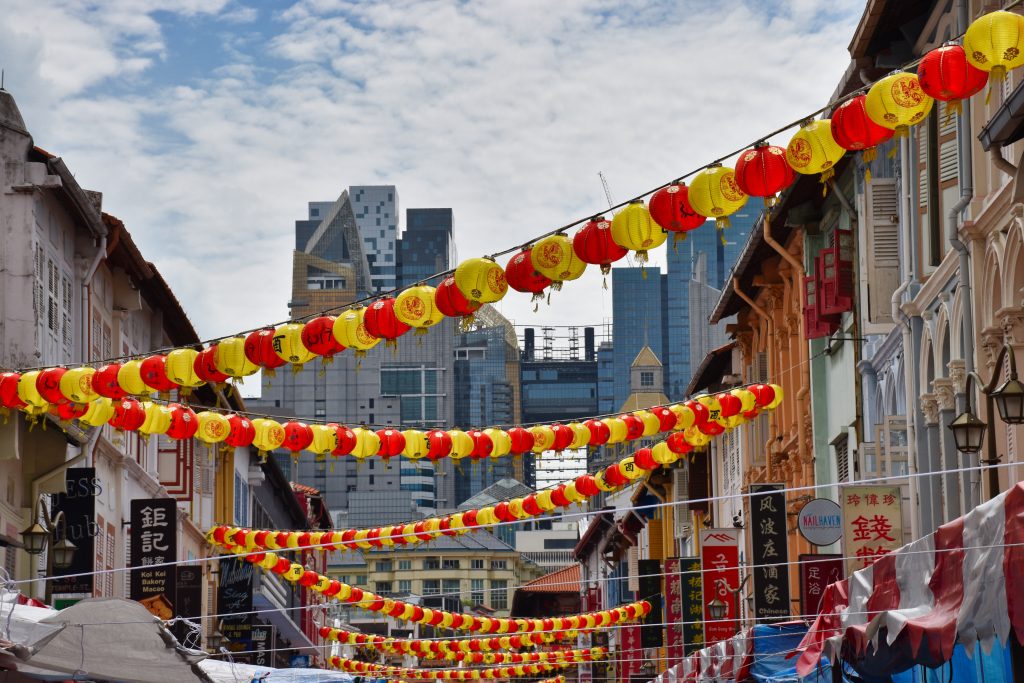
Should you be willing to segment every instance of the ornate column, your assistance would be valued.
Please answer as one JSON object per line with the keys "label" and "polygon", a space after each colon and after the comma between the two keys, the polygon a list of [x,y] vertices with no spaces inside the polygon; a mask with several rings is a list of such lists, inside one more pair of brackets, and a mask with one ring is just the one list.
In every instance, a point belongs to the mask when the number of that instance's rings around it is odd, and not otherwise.
{"label": "ornate column", "polygon": [[[938,379],[933,382],[934,394],[939,415],[939,434],[942,469],[948,471],[942,476],[943,484],[944,515],[941,521],[948,522],[961,516],[963,509],[961,505],[961,476],[953,471],[960,465],[952,433],[949,429],[949,425],[956,418],[956,404],[957,382],[952,377]],[[955,362],[960,364],[960,377],[963,378],[963,360],[950,362],[951,367]]]}
{"label": "ornate column", "polygon": [[[939,409],[937,397],[934,393],[920,395],[919,399],[924,420],[926,452],[920,460],[928,465],[928,472],[936,472],[940,471]],[[943,514],[942,493],[942,481],[939,475],[926,476],[927,484],[920,487],[921,495],[921,518],[922,522],[921,533],[928,533],[938,527]]]}

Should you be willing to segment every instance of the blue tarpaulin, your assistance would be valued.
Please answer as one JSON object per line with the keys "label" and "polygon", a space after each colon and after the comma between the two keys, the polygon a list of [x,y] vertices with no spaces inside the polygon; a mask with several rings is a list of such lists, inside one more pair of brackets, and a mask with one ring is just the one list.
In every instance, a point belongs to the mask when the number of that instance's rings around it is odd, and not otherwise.
{"label": "blue tarpaulin", "polygon": [[[801,622],[794,622],[774,625],[758,625],[753,628],[753,660],[750,670],[750,681],[781,683],[789,682],[796,683],[801,681],[795,670],[797,657],[793,655],[807,631],[806,625]],[[813,674],[801,680],[811,683],[830,683],[832,673],[826,659],[823,663]]]}

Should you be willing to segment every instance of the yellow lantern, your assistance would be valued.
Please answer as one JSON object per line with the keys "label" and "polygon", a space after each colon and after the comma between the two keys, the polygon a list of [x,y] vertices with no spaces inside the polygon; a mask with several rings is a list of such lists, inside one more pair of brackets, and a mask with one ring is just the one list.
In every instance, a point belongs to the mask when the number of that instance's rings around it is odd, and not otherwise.
{"label": "yellow lantern", "polygon": [[579,492],[576,487],[575,482],[568,482],[565,486],[563,493],[568,500],[573,503],[580,503],[587,499],[587,497]]}
{"label": "yellow lantern", "polygon": [[745,205],[749,197],[741,190],[736,182],[734,169],[715,164],[701,171],[691,180],[688,190],[688,199],[694,211],[704,216],[715,219],[717,228],[723,229],[729,226],[728,216],[736,212]]}
{"label": "yellow lantern", "polygon": [[616,491],[617,487],[613,485],[606,482],[604,478],[604,472],[602,471],[594,475],[595,485],[602,491],[607,492],[611,492]]}
{"label": "yellow lantern", "polygon": [[468,456],[474,449],[474,443],[472,438],[465,432],[459,429],[447,430],[447,432],[452,441],[452,448],[449,457],[455,460],[459,460]]}
{"label": "yellow lantern", "polygon": [[352,430],[356,443],[350,454],[354,457],[361,461],[368,457],[376,455],[380,449],[380,438],[374,431],[361,427],[357,427]]}
{"label": "yellow lantern", "polygon": [[227,418],[220,413],[211,411],[201,411],[196,416],[198,426],[195,436],[198,440],[208,444],[214,444],[222,442],[226,439],[230,431],[230,424]]}
{"label": "yellow lantern", "polygon": [[412,460],[418,460],[423,458],[429,450],[429,444],[425,433],[419,430],[411,429],[402,432],[405,439],[405,444],[402,455]]}
{"label": "yellow lantern", "polygon": [[551,289],[560,290],[563,282],[578,279],[586,269],[587,264],[578,257],[573,248],[572,242],[566,235],[558,234],[543,238],[531,247],[531,261],[536,271],[552,281]]}
{"label": "yellow lantern", "polygon": [[963,46],[968,61],[976,67],[990,73],[990,79],[1002,80],[1008,70],[1014,69],[1024,64],[1024,17],[1011,12],[1000,10],[983,15],[974,21],[968,28],[964,37]]}
{"label": "yellow lantern", "polygon": [[710,443],[711,437],[705,434],[695,427],[689,427],[684,433],[684,437],[689,444],[695,448],[700,448]]}
{"label": "yellow lantern", "polygon": [[685,430],[693,425],[695,420],[695,416],[692,410],[684,404],[674,404],[668,407],[677,416],[677,422],[674,428],[675,431]]}
{"label": "yellow lantern", "polygon": [[652,457],[657,464],[664,466],[669,465],[677,461],[680,456],[669,449],[666,443],[663,441],[656,444],[652,449]]}
{"label": "yellow lantern", "polygon": [[633,411],[633,415],[643,423],[644,429],[642,435],[645,436],[650,436],[660,432],[660,421],[656,415],[646,410]]}
{"label": "yellow lantern", "polygon": [[751,411],[756,407],[756,397],[752,391],[744,388],[735,388],[729,392],[741,400],[741,412],[744,413]]}
{"label": "yellow lantern", "polygon": [[487,526],[495,524],[499,521],[494,513],[494,507],[490,506],[479,509],[477,516],[477,523],[482,526]]}
{"label": "yellow lantern", "polygon": [[167,354],[165,361],[165,373],[170,380],[180,386],[186,394],[189,389],[200,386],[205,383],[198,375],[195,370],[195,363],[198,352],[190,348],[182,348],[174,350]]}
{"label": "yellow lantern", "polygon": [[782,402],[784,395],[783,390],[781,386],[776,384],[770,384],[775,393],[773,400],[765,407],[770,410],[777,408],[776,407]]}
{"label": "yellow lantern", "polygon": [[218,343],[214,356],[214,364],[218,371],[237,380],[243,377],[253,375],[259,370],[259,366],[251,362],[246,355],[244,348],[246,340],[242,337],[232,337]]}
{"label": "yellow lantern", "polygon": [[635,252],[637,261],[642,264],[647,262],[649,250],[658,247],[666,241],[667,233],[651,216],[648,209],[640,199],[632,202],[616,214],[613,218],[610,229],[613,241],[620,246]]}
{"label": "yellow lantern", "polygon": [[552,511],[557,507],[552,500],[552,490],[548,489],[538,493],[536,497],[536,501],[539,508],[546,512]]}
{"label": "yellow lantern", "polygon": [[922,121],[929,113],[933,105],[933,99],[922,90],[916,73],[896,72],[876,82],[868,91],[865,102],[865,109],[870,119],[878,125],[895,130],[897,137],[906,135],[909,127]]}
{"label": "yellow lantern", "polygon": [[260,453],[265,454],[278,448],[283,444],[285,437],[285,432],[281,424],[269,418],[256,418],[251,421],[255,434],[252,444],[257,448]]}
{"label": "yellow lantern", "polygon": [[549,425],[537,425],[528,429],[534,437],[534,444],[532,450],[535,453],[541,453],[552,448],[554,444],[555,436],[554,432]]}
{"label": "yellow lantern", "polygon": [[88,403],[90,404],[85,414],[79,418],[80,423],[89,426],[98,427],[107,423],[114,415],[114,410],[113,401],[106,397],[100,397]]}
{"label": "yellow lantern", "polygon": [[139,396],[148,396],[153,390],[142,380],[141,373],[141,360],[130,360],[120,366],[117,375],[117,382],[120,388],[130,395]]}
{"label": "yellow lantern", "polygon": [[335,428],[327,425],[319,424],[311,424],[310,428],[313,434],[313,439],[307,450],[319,455],[325,454],[330,452],[337,448],[337,432]]}
{"label": "yellow lantern", "polygon": [[579,422],[572,422],[567,425],[573,432],[574,436],[567,449],[573,450],[586,447],[589,443],[591,436],[590,430],[583,424]]}
{"label": "yellow lantern", "polygon": [[295,372],[301,370],[302,365],[314,359],[316,355],[305,347],[302,341],[302,331],[305,325],[298,323],[287,323],[276,328],[272,341],[273,348],[278,357],[291,364]]}
{"label": "yellow lantern", "polygon": [[708,421],[715,421],[719,420],[721,413],[721,404],[713,395],[704,395],[697,398],[697,402],[702,404],[708,409],[709,413]]}
{"label": "yellow lantern", "polygon": [[615,417],[610,418],[605,418],[601,420],[609,428],[609,433],[608,444],[616,444],[625,441],[628,434],[628,428],[622,419]]}
{"label": "yellow lantern", "polygon": [[142,402],[142,406],[145,412],[145,418],[143,423],[137,430],[145,436],[149,436],[153,434],[165,434],[170,427],[172,417],[171,412],[168,408],[160,404],[149,402]]}
{"label": "yellow lantern", "polygon": [[504,430],[496,428],[490,428],[483,430],[484,434],[490,438],[493,446],[490,458],[499,458],[508,454],[511,450],[511,438],[508,433]]}
{"label": "yellow lantern", "polygon": [[427,329],[443,320],[444,316],[436,307],[436,288],[426,285],[418,285],[406,289],[397,295],[393,309],[395,316],[399,321],[416,329],[415,334],[425,334]]}
{"label": "yellow lantern", "polygon": [[60,379],[59,388],[62,393],[71,403],[84,404],[89,402],[98,397],[92,386],[92,378],[96,369],[89,367],[79,367],[66,371]]}
{"label": "yellow lantern", "polygon": [[508,289],[504,271],[498,264],[491,259],[485,258],[470,258],[459,264],[454,273],[456,287],[469,302],[483,304],[496,302],[504,297]]}
{"label": "yellow lantern", "polygon": [[22,402],[27,404],[22,410],[31,415],[39,415],[45,413],[49,408],[49,403],[39,392],[37,386],[37,381],[40,371],[31,371],[22,374],[19,380],[17,390],[18,396]]}
{"label": "yellow lantern", "polygon": [[364,322],[365,308],[357,308],[345,312],[336,318],[333,328],[334,335],[338,342],[346,347],[354,349],[357,356],[364,356],[366,351],[380,343],[381,339],[370,334],[366,329]]}
{"label": "yellow lantern", "polygon": [[631,456],[619,461],[619,470],[630,480],[635,480],[643,476],[644,470],[635,464],[633,456]]}
{"label": "yellow lantern", "polygon": [[532,515],[523,509],[523,498],[515,498],[511,500],[510,499],[508,508],[511,514],[518,519],[526,519]]}
{"label": "yellow lantern", "polygon": [[786,152],[787,163],[798,173],[810,175],[821,173],[822,183],[834,177],[834,166],[847,151],[835,141],[831,131],[831,123],[829,119],[806,121],[789,142]]}

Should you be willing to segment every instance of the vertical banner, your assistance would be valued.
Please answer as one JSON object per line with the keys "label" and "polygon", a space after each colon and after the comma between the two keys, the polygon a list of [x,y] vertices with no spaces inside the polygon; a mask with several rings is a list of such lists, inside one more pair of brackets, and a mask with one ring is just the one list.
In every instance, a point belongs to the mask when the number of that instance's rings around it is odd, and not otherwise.
{"label": "vertical banner", "polygon": [[95,498],[103,492],[93,467],[67,468],[65,476],[65,491],[57,495],[50,514],[55,518],[58,512],[63,512],[65,520],[64,528],[68,540],[76,546],[71,566],[63,569],[55,567],[53,572],[55,577],[67,577],[54,580],[52,587],[53,594],[84,593],[91,595],[94,591],[95,540],[98,530],[95,520]]}
{"label": "vertical banner", "polygon": [[176,500],[168,498],[155,499],[136,499],[131,501],[130,513],[131,529],[129,560],[132,570],[130,576],[130,598],[141,603],[153,614],[161,619],[169,619],[176,615],[176,572],[174,566],[153,566],[177,561],[177,515]]}
{"label": "vertical banner", "polygon": [[684,657],[704,647],[703,602],[702,587],[701,558],[697,557],[680,558],[680,564],[684,571],[681,577],[682,593],[683,635]]}
{"label": "vertical banner", "polygon": [[[192,621],[201,626],[202,606],[203,574],[202,566],[197,565],[180,565],[175,568],[175,615]],[[199,649],[201,644],[199,635],[182,622],[175,624],[175,635],[182,644]]]}
{"label": "vertical banner", "polygon": [[[739,557],[739,533],[737,529],[702,529],[700,533],[701,553],[701,566],[703,573],[703,594],[704,634],[706,644],[712,644],[731,637],[738,631],[738,606],[736,594],[732,592],[740,587]],[[726,604],[725,617],[720,620],[712,619],[708,605],[716,599]]]}
{"label": "vertical banner", "polygon": [[641,644],[643,648],[662,648],[664,631],[663,626],[663,593],[661,561],[645,559],[638,561],[639,578],[638,583],[640,599],[646,599],[651,605],[651,610],[644,618],[641,630]]}
{"label": "vertical banner", "polygon": [[765,621],[790,618],[790,600],[788,562],[788,534],[784,484],[752,484],[750,488],[750,524],[752,571],[755,621]]}
{"label": "vertical banner", "polygon": [[217,598],[217,613],[222,615],[220,619],[220,631],[232,644],[228,647],[237,651],[252,649],[248,646],[251,640],[254,580],[254,566],[242,559],[233,557],[220,558]]}
{"label": "vertical banner", "polygon": [[664,668],[671,668],[680,662],[684,655],[684,643],[683,622],[688,620],[683,611],[683,594],[684,590],[682,574],[682,564],[680,558],[667,558],[665,562],[665,589],[664,593],[665,601],[665,641],[667,661]]}
{"label": "vertical banner", "polygon": [[641,627],[637,625],[628,625],[619,629],[620,646],[619,679],[620,683],[630,683],[632,675],[637,673],[642,663],[643,652],[641,642]]}
{"label": "vertical banner", "polygon": [[836,554],[801,554],[799,558],[801,597],[801,614],[807,616],[819,614],[821,600],[824,590],[829,584],[842,580],[843,576],[843,566],[842,555]]}
{"label": "vertical banner", "polygon": [[898,548],[903,545],[903,525],[901,489],[897,486],[865,486],[852,485],[840,487],[841,504],[843,509],[844,553],[847,559],[846,567],[848,575],[873,563],[876,558]]}
{"label": "vertical banner", "polygon": [[253,655],[252,664],[258,666],[273,667],[274,655],[276,636],[276,628],[271,625],[252,625],[251,636]]}

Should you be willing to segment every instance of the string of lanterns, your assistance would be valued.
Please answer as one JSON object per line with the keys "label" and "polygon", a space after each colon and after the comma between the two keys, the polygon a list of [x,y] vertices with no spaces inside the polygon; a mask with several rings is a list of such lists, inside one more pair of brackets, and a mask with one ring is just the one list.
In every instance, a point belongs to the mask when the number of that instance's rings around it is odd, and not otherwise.
{"label": "string of lanterns", "polygon": [[319,633],[322,638],[357,647],[369,647],[385,653],[410,655],[426,659],[434,659],[443,658],[461,661],[471,655],[488,654],[501,650],[517,650],[551,643],[568,637],[566,632],[525,633],[489,638],[471,638],[438,640],[416,639],[399,639],[355,632],[324,626],[319,629]]}
{"label": "string of lanterns", "polygon": [[[483,652],[457,651],[445,657],[449,660],[463,662],[470,664],[483,664],[487,665],[500,664],[559,663],[565,662],[576,663],[600,660],[607,656],[607,649],[600,647],[577,649],[558,649],[549,651],[527,652]],[[429,652],[425,655],[415,655],[425,659],[435,659],[439,657]],[[427,643],[432,641],[411,641]],[[513,636],[505,638],[510,641]]]}
{"label": "string of lanterns", "polygon": [[[575,666],[577,662],[540,663],[481,669],[420,669],[391,666],[358,661],[335,656],[328,658],[328,663],[333,667],[347,672],[362,675],[382,676],[394,679],[462,681],[473,680],[489,680],[547,673],[560,668]],[[581,661],[591,661],[589,658]]]}
{"label": "string of lanterns", "polygon": [[594,474],[585,474],[552,488],[488,506],[408,523],[370,528],[323,531],[258,530],[222,525],[214,526],[207,534],[207,542],[230,552],[245,555],[248,560],[287,578],[296,566],[272,551],[319,548],[326,551],[371,549],[431,541],[444,535],[453,536],[467,533],[479,527],[542,516],[560,507],[565,508],[582,502],[603,492],[620,490],[649,471],[672,464],[695,449],[707,445],[712,437],[743,424],[749,419],[742,412],[731,417],[707,422],[704,430],[694,427],[677,432],[650,448],[644,448]]}

